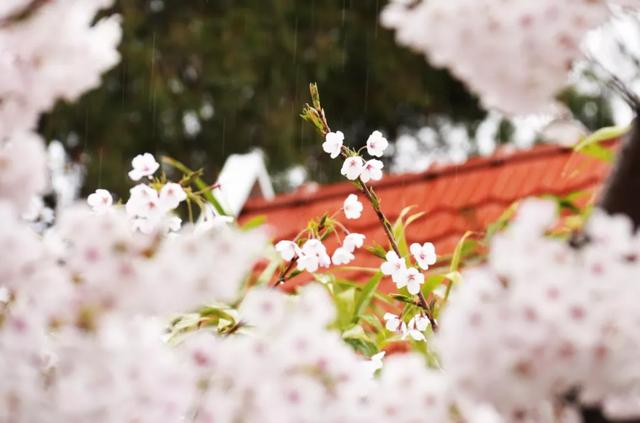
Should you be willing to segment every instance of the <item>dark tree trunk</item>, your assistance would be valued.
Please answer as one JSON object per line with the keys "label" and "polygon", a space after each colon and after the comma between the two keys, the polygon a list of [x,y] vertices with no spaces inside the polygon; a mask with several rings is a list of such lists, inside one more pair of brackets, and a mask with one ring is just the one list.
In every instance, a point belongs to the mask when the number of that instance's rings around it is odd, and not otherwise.
{"label": "dark tree trunk", "polygon": [[582,408],[581,412],[584,423],[640,423],[640,420],[636,419],[630,420],[615,420],[615,421],[607,419],[601,412],[598,408]]}
{"label": "dark tree trunk", "polygon": [[640,121],[637,117],[633,122],[631,131],[624,137],[613,168],[604,186],[599,202],[599,206],[606,211],[612,214],[624,213],[632,219],[635,228],[640,228]]}
{"label": "dark tree trunk", "polygon": [[[636,230],[640,225],[640,121],[637,117],[633,122],[631,131],[624,136],[613,167],[604,186],[598,205],[610,214],[624,214],[630,217]],[[598,408],[584,408],[581,410],[584,423],[613,423],[613,421],[606,418]],[[630,420],[618,420],[615,422],[626,423],[640,423],[640,418]]]}

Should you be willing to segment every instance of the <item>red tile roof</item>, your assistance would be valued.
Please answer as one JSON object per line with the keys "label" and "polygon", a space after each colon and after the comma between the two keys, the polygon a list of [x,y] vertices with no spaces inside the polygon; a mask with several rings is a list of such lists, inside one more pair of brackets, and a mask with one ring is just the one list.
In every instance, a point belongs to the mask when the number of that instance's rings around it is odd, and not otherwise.
{"label": "red tile roof", "polygon": [[[381,201],[381,207],[392,223],[404,208],[413,205],[416,211],[425,211],[425,215],[411,225],[408,242],[433,242],[439,254],[451,253],[461,236],[467,231],[482,231],[493,222],[514,202],[525,197],[548,194],[564,195],[577,191],[586,191],[585,203],[594,199],[600,184],[608,172],[607,164],[564,148],[550,145],[540,145],[528,150],[510,154],[503,152],[484,158],[474,158],[460,165],[441,166],[419,174],[387,175],[373,186]],[[276,239],[293,239],[309,220],[325,213],[332,214],[341,208],[344,200],[349,193],[357,193],[366,207],[360,220],[346,220],[342,214],[338,214],[349,230],[365,234],[369,245],[372,241],[387,246],[384,233],[373,211],[353,184],[345,182],[319,187],[315,190],[303,189],[293,193],[281,195],[272,200],[252,199],[245,205],[240,218],[241,222],[259,215],[265,215]],[[357,256],[355,266],[379,266],[379,260],[362,251]],[[332,238],[326,244],[331,253],[336,246],[337,241]]]}

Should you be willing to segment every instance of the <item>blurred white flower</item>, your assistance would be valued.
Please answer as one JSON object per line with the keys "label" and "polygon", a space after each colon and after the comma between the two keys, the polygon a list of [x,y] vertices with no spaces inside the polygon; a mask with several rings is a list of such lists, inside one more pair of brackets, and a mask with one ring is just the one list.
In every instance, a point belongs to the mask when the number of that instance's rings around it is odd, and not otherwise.
{"label": "blurred white flower", "polygon": [[88,196],[87,201],[88,205],[91,207],[93,211],[100,213],[105,212],[111,209],[113,203],[113,199],[109,191],[102,189],[97,189],[96,191]]}
{"label": "blurred white flower", "polygon": [[363,209],[363,205],[358,199],[357,195],[351,193],[345,200],[343,204],[343,209],[346,219],[360,219]]}
{"label": "blurred white flower", "polygon": [[280,240],[275,246],[276,251],[279,253],[283,260],[290,261],[301,252],[300,248],[298,247],[296,243],[288,240]]}
{"label": "blurred white flower", "polygon": [[342,247],[349,252],[353,252],[356,248],[360,248],[364,245],[365,235],[357,233],[349,233],[345,238],[343,242]]}
{"label": "blurred white flower", "polygon": [[182,201],[186,200],[187,196],[181,185],[176,183],[168,182],[161,189],[159,195],[159,205],[167,211],[175,209]]}
{"label": "blurred white flower", "polygon": [[346,248],[340,247],[334,251],[334,253],[332,256],[332,263],[335,265],[345,265],[349,263],[355,259],[355,257],[352,252],[348,251]]}

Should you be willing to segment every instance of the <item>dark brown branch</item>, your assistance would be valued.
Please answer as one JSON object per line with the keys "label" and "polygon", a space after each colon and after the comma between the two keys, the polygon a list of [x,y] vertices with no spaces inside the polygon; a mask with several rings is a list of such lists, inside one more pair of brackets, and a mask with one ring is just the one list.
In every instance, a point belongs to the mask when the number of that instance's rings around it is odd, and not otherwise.
{"label": "dark brown branch", "polygon": [[615,163],[608,177],[603,189],[599,202],[599,206],[609,213],[614,214],[621,213],[627,215],[632,221],[635,228],[640,227],[640,125],[637,117],[633,122],[631,131],[623,138],[621,147],[617,154]]}

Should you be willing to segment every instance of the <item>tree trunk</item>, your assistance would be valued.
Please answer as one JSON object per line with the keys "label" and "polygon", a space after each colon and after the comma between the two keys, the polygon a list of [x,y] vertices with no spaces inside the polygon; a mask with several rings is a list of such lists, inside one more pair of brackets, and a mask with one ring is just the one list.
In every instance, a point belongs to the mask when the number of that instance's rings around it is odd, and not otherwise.
{"label": "tree trunk", "polygon": [[610,214],[614,214],[623,213],[630,217],[636,230],[640,225],[640,121],[637,117],[633,122],[631,131],[624,137],[613,168],[604,186],[598,205]]}
{"label": "tree trunk", "polygon": [[[640,228],[640,119],[636,118],[633,123],[631,131],[623,137],[614,165],[603,188],[598,206],[611,214],[623,213],[631,218],[635,229]],[[609,423],[613,421],[606,419],[598,408],[583,408],[581,411],[584,423]],[[640,419],[617,421],[617,422],[640,423]]]}

